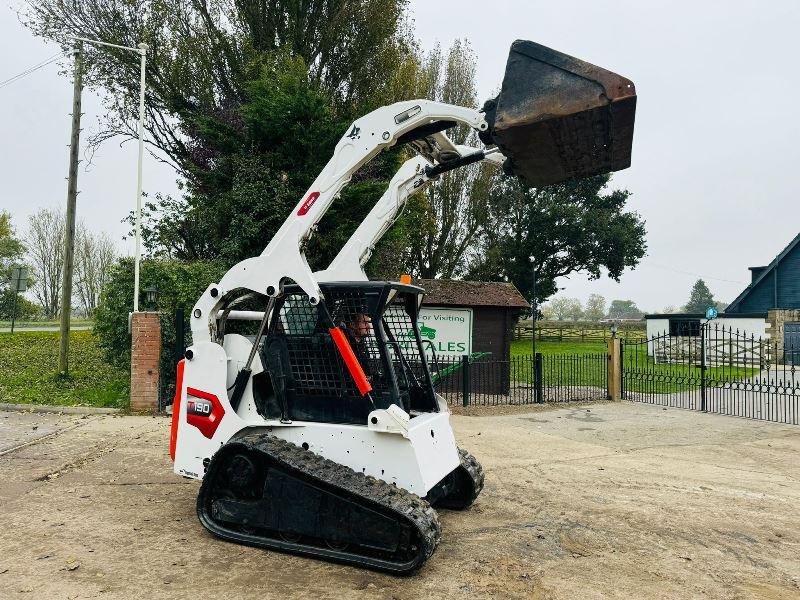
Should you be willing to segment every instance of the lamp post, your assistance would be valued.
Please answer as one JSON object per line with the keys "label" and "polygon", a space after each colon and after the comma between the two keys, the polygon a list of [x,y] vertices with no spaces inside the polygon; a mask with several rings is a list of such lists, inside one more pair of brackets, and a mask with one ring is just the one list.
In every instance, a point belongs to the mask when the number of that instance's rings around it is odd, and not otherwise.
{"label": "lamp post", "polygon": [[149,309],[155,311],[157,307],[158,290],[152,285],[144,290],[145,296],[145,302]]}
{"label": "lamp post", "polygon": [[140,84],[138,130],[138,152],[136,206],[135,237],[135,257],[134,280],[133,312],[139,312],[139,294],[141,251],[141,228],[142,184],[142,174],[144,143],[144,121],[146,58],[148,47],[146,43],[140,43],[136,48],[86,38],[76,37],[75,40],[92,44],[136,52],[140,57]]}
{"label": "lamp post", "polygon": [[530,255],[530,259],[532,267],[532,303],[531,301],[532,309],[532,356],[535,361],[536,349],[536,321],[538,308],[537,303],[537,270],[534,257]]}
{"label": "lamp post", "polygon": [[534,256],[529,257],[532,268],[532,296],[531,300],[532,314],[532,344],[531,367],[531,380],[534,386],[534,396],[537,403],[541,402],[541,384],[539,374],[537,368],[536,343],[536,330],[537,304],[536,292],[537,274],[537,270]]}

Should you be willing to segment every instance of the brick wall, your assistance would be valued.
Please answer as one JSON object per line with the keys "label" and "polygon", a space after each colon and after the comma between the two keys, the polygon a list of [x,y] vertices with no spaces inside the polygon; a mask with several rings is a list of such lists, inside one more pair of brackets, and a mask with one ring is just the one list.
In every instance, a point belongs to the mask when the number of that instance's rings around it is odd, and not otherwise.
{"label": "brick wall", "polygon": [[784,324],[787,322],[800,322],[800,309],[773,309],[768,311],[768,315],[767,320],[769,324],[766,330],[770,337],[772,342],[776,345],[776,349],[779,354],[783,352],[784,340]]}
{"label": "brick wall", "polygon": [[159,383],[159,360],[161,348],[161,331],[159,313],[153,312],[140,312],[132,314],[131,329],[131,374],[130,401],[131,411],[155,411],[158,405]]}

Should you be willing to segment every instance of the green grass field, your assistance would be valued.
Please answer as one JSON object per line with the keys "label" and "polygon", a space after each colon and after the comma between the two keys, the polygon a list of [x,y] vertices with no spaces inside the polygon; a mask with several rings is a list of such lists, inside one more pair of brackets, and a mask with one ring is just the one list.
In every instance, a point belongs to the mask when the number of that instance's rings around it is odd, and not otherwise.
{"label": "green grass field", "polygon": [[[536,352],[544,355],[563,354],[594,354],[607,352],[607,344],[600,342],[561,342],[537,341],[536,346]],[[511,356],[530,356],[532,352],[532,343],[529,338],[528,340],[516,340],[511,343]]]}
{"label": "green grass field", "polygon": [[59,335],[58,331],[0,333],[0,402],[13,403],[27,403],[125,408],[128,404],[129,376],[126,371],[110,365],[104,361],[102,354],[91,331],[84,330],[70,332],[70,374],[67,379],[57,376]]}
{"label": "green grass field", "polygon": [[[585,385],[596,386],[605,385],[605,374],[598,368],[598,362],[590,359],[585,355],[607,354],[607,344],[600,342],[537,342],[536,351],[544,355],[544,381],[562,385]],[[637,344],[624,356],[625,389],[634,392],[672,393],[695,389],[699,386],[701,374],[700,366],[677,363],[655,363],[652,357],[646,357],[643,345]],[[525,383],[531,382],[530,369],[522,357],[531,357],[531,340],[512,341],[511,350],[512,361],[516,356],[519,362],[512,366],[514,380]],[[708,367],[706,371],[706,379],[711,382],[741,381],[758,375],[758,369],[735,367]],[[572,355],[571,359],[548,360],[547,356]]]}
{"label": "green grass field", "polygon": [[[599,354],[605,356],[608,346],[601,342],[562,342],[536,341],[536,352],[543,354],[543,378],[546,385],[605,387],[605,360],[599,358]],[[532,382],[530,362],[532,351],[531,340],[518,340],[511,343],[512,377],[516,382],[529,384]]]}

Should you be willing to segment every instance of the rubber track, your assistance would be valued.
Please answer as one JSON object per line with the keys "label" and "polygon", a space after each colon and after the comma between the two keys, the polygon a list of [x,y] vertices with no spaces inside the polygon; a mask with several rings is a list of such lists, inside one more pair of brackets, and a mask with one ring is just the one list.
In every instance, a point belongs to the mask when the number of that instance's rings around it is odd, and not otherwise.
{"label": "rubber track", "polygon": [[330,486],[364,498],[396,513],[399,520],[413,523],[418,531],[422,545],[416,559],[403,563],[300,543],[287,543],[282,540],[235,532],[223,526],[218,526],[205,511],[205,496],[214,474],[213,458],[198,497],[197,510],[201,523],[214,534],[232,541],[290,552],[396,573],[409,573],[419,569],[433,553],[441,539],[441,528],[436,512],[427,501],[408,491],[320,456],[268,433],[255,432],[245,434],[233,439],[225,445],[235,444],[243,448],[266,454],[279,465],[302,472],[309,478],[321,481]]}
{"label": "rubber track", "polygon": [[461,464],[473,481],[474,489],[473,496],[467,506],[471,505],[481,492],[484,486],[485,476],[482,466],[473,455],[464,449],[460,448],[458,450]]}

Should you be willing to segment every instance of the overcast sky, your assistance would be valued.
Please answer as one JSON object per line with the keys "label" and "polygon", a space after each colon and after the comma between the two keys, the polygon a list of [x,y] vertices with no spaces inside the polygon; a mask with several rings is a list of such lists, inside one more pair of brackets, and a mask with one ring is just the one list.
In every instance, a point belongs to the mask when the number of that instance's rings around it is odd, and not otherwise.
{"label": "overcast sky", "polygon": [[[768,263],[800,230],[800,203],[796,192],[800,162],[800,130],[795,107],[800,96],[797,60],[800,55],[800,2],[686,1],[510,1],[411,1],[416,30],[424,47],[447,46],[456,38],[469,38],[477,55],[479,91],[487,99],[501,82],[509,45],[517,38],[531,39],[619,73],[635,82],[638,98],[632,167],[615,175],[611,183],[633,192],[629,205],[647,220],[648,255],[634,271],[625,273],[618,284],[606,278],[591,282],[578,275],[562,281],[563,293],[584,300],[593,292],[611,298],[633,299],[648,312],[685,303],[692,283],[701,275],[719,300],[731,301],[749,281],[747,267]],[[61,205],[65,202],[71,82],[52,64],[13,84],[0,87],[0,123],[4,149],[0,170],[0,208],[9,209],[21,230],[28,215],[40,207]],[[127,229],[120,221],[135,204],[135,142],[119,147],[111,141],[95,155],[91,167],[80,170],[78,214],[93,230],[105,230],[120,239]],[[58,49],[44,44],[20,25],[12,6],[0,11],[0,82],[53,55]],[[175,175],[170,168],[149,158],[145,166],[145,190],[175,192]],[[96,130],[101,106],[95,94],[84,92],[84,133]],[[122,251],[132,252],[132,242],[120,243]]]}

